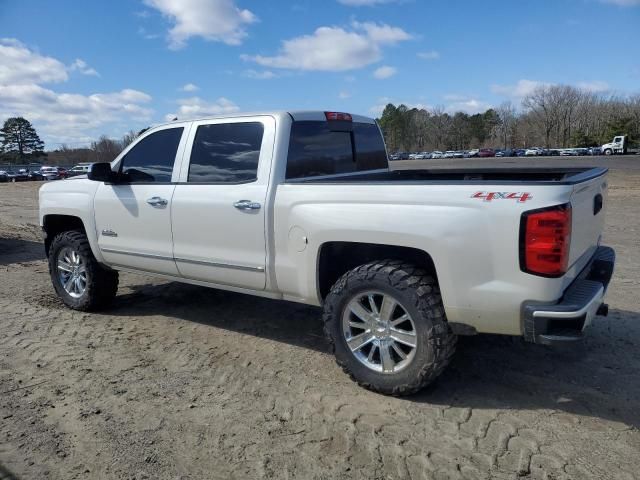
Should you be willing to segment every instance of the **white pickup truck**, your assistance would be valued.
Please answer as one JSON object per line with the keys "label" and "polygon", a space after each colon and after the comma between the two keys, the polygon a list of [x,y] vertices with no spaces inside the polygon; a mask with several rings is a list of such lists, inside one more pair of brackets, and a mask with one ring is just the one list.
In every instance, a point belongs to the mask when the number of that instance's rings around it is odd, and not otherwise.
{"label": "white pickup truck", "polygon": [[119,271],[143,272],[166,279],[324,307],[324,328],[338,363],[362,386],[395,396],[415,392],[436,378],[451,359],[458,334],[489,333],[522,336],[527,341],[545,344],[569,343],[579,339],[595,315],[608,313],[603,300],[616,260],[612,249],[601,245],[607,190],[607,171],[601,168],[507,169],[501,168],[394,171],[389,169],[383,137],[374,119],[338,112],[306,111],[229,116],[169,123],[149,129],[110,163],[93,164],[88,175],[44,185],[40,190],[40,216],[53,286],[65,305],[82,311],[105,307],[116,295]]}

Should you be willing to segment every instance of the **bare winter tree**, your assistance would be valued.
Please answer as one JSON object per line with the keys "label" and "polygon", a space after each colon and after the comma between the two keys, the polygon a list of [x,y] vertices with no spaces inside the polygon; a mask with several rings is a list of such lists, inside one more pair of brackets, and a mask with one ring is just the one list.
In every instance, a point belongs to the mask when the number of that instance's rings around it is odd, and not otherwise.
{"label": "bare winter tree", "polygon": [[522,105],[528,112],[533,121],[529,124],[533,126],[537,126],[541,127],[544,137],[544,142],[547,149],[550,145],[550,140],[551,134],[555,126],[557,120],[555,100],[555,95],[551,86],[543,85],[537,88],[523,99]]}
{"label": "bare winter tree", "polygon": [[515,108],[510,101],[508,101],[501,104],[496,110],[500,122],[497,126],[500,141],[503,148],[514,147],[513,136],[516,125],[517,113]]}
{"label": "bare winter tree", "polygon": [[118,154],[123,150],[121,142],[109,138],[103,135],[96,141],[92,142],[91,147],[93,154],[92,162],[110,162],[115,159]]}
{"label": "bare winter tree", "polygon": [[123,136],[120,143],[121,143],[121,148],[123,149],[127,147],[130,144],[137,138],[138,134],[132,130],[131,130]]}

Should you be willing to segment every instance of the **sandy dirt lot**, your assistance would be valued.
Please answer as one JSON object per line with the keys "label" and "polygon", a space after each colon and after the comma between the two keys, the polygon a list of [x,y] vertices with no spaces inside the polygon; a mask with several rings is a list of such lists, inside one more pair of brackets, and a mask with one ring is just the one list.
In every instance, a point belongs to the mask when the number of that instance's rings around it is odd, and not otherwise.
{"label": "sandy dirt lot", "polygon": [[612,166],[605,241],[618,251],[617,269],[608,294],[610,316],[596,319],[582,348],[560,352],[509,338],[483,335],[461,339],[455,361],[436,384],[411,398],[389,398],[363,390],[349,380],[335,364],[322,337],[319,309],[122,274],[120,292],[112,309],[91,315],[68,310],[57,300],[49,280],[37,223],[37,183],[0,184],[0,479],[198,479],[202,478],[419,479],[533,478],[538,479],[640,479],[640,158],[597,160]]}

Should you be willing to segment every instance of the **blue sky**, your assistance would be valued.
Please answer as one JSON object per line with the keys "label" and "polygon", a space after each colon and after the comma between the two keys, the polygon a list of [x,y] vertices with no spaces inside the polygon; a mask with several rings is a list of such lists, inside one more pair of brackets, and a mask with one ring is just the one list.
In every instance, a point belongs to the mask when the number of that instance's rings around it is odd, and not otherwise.
{"label": "blue sky", "polygon": [[117,137],[131,129],[138,129],[174,115],[183,118],[238,111],[278,109],[331,109],[374,115],[388,102],[474,113],[508,100],[518,105],[523,95],[542,83],[566,83],[599,92],[626,95],[640,93],[640,0],[471,1],[371,0],[271,0],[128,0],[103,2],[0,0],[0,117],[0,121],[10,115],[24,115],[34,123],[51,149],[63,142],[78,146],[101,134]]}

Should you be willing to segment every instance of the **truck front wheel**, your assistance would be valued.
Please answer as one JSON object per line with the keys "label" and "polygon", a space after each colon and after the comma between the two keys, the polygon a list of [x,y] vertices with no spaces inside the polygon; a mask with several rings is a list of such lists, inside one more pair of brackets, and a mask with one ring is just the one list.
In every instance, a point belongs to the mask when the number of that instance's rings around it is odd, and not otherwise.
{"label": "truck front wheel", "polygon": [[326,298],[324,308],[324,328],[337,362],[358,384],[374,391],[395,396],[413,394],[435,380],[448,364],[455,350],[456,338],[447,323],[437,283],[427,272],[411,264],[396,260],[382,260],[360,266],[344,274],[335,284]]}
{"label": "truck front wheel", "polygon": [[116,294],[118,285],[118,275],[116,271],[106,269],[98,263],[92,252],[86,235],[80,231],[67,231],[58,234],[52,241],[49,251],[49,270],[55,291],[65,304],[72,309],[84,311],[96,310],[106,306],[112,301]]}
{"label": "truck front wheel", "polygon": [[610,149],[605,149],[604,152],[605,155],[609,156],[613,154],[613,151]]}

